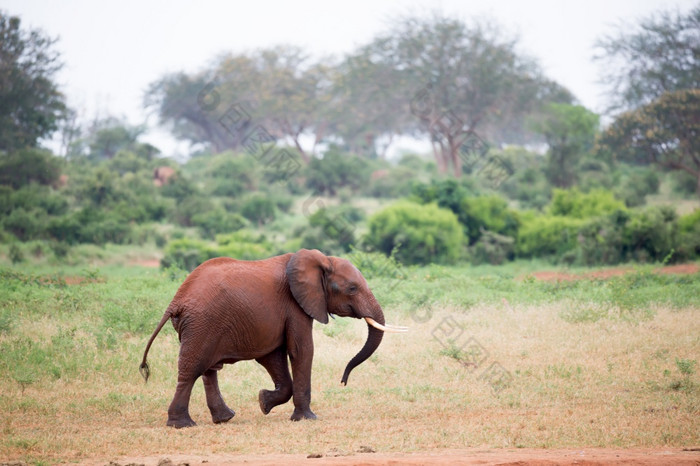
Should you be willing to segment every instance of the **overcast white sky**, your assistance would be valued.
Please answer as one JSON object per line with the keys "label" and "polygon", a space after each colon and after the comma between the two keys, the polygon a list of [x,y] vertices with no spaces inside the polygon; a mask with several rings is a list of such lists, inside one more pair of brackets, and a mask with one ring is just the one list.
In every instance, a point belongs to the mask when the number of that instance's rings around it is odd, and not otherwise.
{"label": "overcast white sky", "polygon": [[[474,17],[489,19],[502,26],[505,31],[518,36],[521,52],[537,59],[549,77],[570,89],[585,107],[600,112],[605,108],[603,89],[598,83],[599,69],[593,59],[595,41],[621,21],[634,22],[661,9],[676,8],[685,12],[697,4],[697,0],[450,0],[435,1],[359,0],[340,2],[325,0],[275,1],[269,0],[235,1],[139,0],[0,0],[0,9],[21,17],[24,26],[41,29],[59,40],[56,46],[66,64],[58,77],[69,102],[87,121],[97,114],[125,117],[133,124],[155,123],[155,117],[148,118],[142,106],[143,93],[149,84],[166,73],[181,71],[193,72],[205,66],[222,51],[238,52],[281,44],[295,44],[318,56],[326,54],[341,55],[368,41],[391,26],[393,18],[407,14],[428,14],[435,11],[467,21]],[[167,152],[172,150],[156,131],[149,138]]]}

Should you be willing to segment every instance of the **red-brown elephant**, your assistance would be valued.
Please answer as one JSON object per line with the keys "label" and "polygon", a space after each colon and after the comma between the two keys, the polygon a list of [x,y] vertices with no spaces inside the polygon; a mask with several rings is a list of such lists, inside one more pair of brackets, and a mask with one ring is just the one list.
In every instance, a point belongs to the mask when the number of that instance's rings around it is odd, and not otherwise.
{"label": "red-brown elephant", "polygon": [[[260,408],[264,414],[293,397],[294,409],[291,420],[316,419],[310,408],[312,363],[314,348],[312,334],[313,319],[326,324],[330,313],[345,317],[364,318],[368,324],[368,337],[362,349],[348,364],[341,381],[346,384],[350,371],[371,356],[378,347],[385,331],[406,331],[404,327],[386,326],[383,312],[359,270],[346,260],[323,255],[319,250],[303,250],[259,261],[241,261],[228,258],[211,259],[197,267],[181,285],[147,344],[140,368],[142,375],[148,381],[149,369],[146,360],[149,349],[155,338],[167,321],[171,320],[180,338],[177,388],[169,408],[167,425],[178,428],[196,425],[189,415],[188,407],[193,384],[202,375],[208,405],[214,423],[229,421],[236,414],[225,403],[218,387],[217,372],[225,364],[254,359],[266,368],[275,386],[274,390],[260,390],[259,395]],[[292,372],[290,376],[287,358],[291,361]]]}

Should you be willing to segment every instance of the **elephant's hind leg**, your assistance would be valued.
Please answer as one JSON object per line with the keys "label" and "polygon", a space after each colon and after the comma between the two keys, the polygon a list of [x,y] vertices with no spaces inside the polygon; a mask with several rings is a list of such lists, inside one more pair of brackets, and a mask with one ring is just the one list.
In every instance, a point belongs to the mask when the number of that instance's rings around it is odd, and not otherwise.
{"label": "elephant's hind leg", "polygon": [[211,413],[212,419],[215,424],[226,422],[235,416],[235,412],[226,405],[223,399],[219,388],[217,372],[220,367],[210,369],[204,372],[203,376],[203,380],[206,396],[207,405]]}
{"label": "elephant's hind leg", "polygon": [[198,376],[183,375],[182,370],[178,376],[178,381],[176,391],[172,401],[168,409],[168,417],[167,426],[178,428],[189,427],[195,426],[196,424],[189,415],[189,402],[193,386]]}
{"label": "elephant's hind leg", "polygon": [[289,370],[287,359],[286,348],[282,346],[271,353],[255,360],[259,363],[267,370],[275,386],[275,390],[270,390],[262,389],[259,393],[259,402],[261,410],[264,414],[268,414],[274,407],[285,403],[291,399],[293,391],[292,379]]}

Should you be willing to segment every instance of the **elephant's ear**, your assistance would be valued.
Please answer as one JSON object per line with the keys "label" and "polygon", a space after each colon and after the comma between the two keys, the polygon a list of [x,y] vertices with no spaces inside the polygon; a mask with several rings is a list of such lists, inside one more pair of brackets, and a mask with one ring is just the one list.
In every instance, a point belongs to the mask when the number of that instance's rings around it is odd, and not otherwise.
{"label": "elephant's ear", "polygon": [[291,257],[287,265],[286,271],[291,291],[295,299],[308,315],[324,324],[328,323],[328,313],[325,293],[326,275],[331,269],[330,259],[317,250],[301,249]]}

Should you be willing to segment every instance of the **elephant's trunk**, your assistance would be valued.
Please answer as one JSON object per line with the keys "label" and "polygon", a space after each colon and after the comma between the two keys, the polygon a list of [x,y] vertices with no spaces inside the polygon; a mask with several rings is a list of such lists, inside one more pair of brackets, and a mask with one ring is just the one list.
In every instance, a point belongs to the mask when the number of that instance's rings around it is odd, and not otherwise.
{"label": "elephant's trunk", "polygon": [[[384,333],[383,331],[376,328],[368,323],[368,337],[362,349],[350,360],[345,369],[341,382],[344,385],[346,385],[350,372],[357,366],[362,363],[372,355],[381,343]],[[374,316],[374,321],[383,325],[385,321],[380,307],[378,311]]]}

